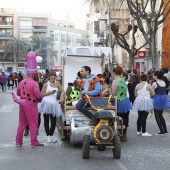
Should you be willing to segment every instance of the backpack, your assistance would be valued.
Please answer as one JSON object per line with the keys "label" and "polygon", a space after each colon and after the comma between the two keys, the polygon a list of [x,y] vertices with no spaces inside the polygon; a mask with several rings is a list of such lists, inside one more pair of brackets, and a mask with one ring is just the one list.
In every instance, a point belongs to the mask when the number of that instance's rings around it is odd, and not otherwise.
{"label": "backpack", "polygon": [[106,74],[105,78],[108,79],[110,78],[109,73],[110,72],[105,72]]}

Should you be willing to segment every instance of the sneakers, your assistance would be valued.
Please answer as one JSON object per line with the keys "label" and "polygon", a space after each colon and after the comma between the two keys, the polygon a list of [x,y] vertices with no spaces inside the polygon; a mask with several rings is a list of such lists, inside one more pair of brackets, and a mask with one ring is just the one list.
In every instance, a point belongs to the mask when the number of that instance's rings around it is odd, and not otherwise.
{"label": "sneakers", "polygon": [[51,139],[53,143],[57,142],[57,138],[55,136],[51,136]]}
{"label": "sneakers", "polygon": [[144,134],[143,132],[141,136],[146,137],[152,136],[153,135],[146,132]]}
{"label": "sneakers", "polygon": [[160,133],[156,133],[155,135],[160,136],[165,136],[165,133],[163,132],[158,132]]}
{"label": "sneakers", "polygon": [[51,136],[47,136],[47,141],[48,143],[52,143],[53,141],[52,142]]}
{"label": "sneakers", "polygon": [[137,132],[137,134],[138,136],[142,134],[141,132]]}

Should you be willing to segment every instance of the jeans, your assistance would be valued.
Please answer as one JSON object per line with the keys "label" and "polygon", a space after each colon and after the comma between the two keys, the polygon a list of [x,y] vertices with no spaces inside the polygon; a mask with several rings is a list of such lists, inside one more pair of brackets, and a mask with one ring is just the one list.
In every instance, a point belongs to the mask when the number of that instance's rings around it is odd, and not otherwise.
{"label": "jeans", "polygon": [[[94,115],[83,106],[87,103],[85,102],[87,101],[81,100],[76,104],[76,108],[86,116],[91,119],[93,116]],[[88,103],[86,107],[90,106]]]}
{"label": "jeans", "polygon": [[0,83],[1,87],[2,87],[2,91],[4,91],[3,88],[3,83]]}
{"label": "jeans", "polygon": [[3,83],[3,91],[6,91],[7,85],[7,83]]}

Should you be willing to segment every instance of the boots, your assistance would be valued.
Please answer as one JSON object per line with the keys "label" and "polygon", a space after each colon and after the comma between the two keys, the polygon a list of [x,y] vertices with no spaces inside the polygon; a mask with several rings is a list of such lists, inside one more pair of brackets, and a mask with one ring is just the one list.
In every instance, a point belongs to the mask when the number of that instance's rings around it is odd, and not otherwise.
{"label": "boots", "polygon": [[127,141],[127,137],[126,134],[123,134],[123,135],[120,140],[122,142],[126,142]]}
{"label": "boots", "polygon": [[29,130],[27,129],[25,129],[24,136],[28,136],[29,134]]}

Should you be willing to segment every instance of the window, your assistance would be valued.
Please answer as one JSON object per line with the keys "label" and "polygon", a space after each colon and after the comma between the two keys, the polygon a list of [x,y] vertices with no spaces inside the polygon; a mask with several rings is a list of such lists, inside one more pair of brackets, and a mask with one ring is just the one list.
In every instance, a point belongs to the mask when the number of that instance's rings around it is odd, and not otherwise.
{"label": "window", "polygon": [[20,23],[20,27],[21,26],[31,27],[32,26],[32,22],[30,21],[22,21],[21,19]]}
{"label": "window", "polygon": [[12,29],[7,29],[6,32],[6,34],[11,35],[12,35],[12,31],[13,33]]}
{"label": "window", "polygon": [[54,34],[54,41],[58,42],[59,40],[59,35],[58,34]]}
{"label": "window", "polygon": [[61,34],[61,42],[65,42],[65,34]]}
{"label": "window", "polygon": [[68,37],[69,41],[67,42],[71,43],[71,37],[70,36]]}

